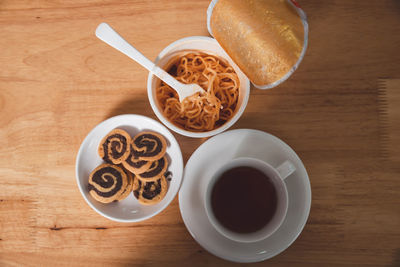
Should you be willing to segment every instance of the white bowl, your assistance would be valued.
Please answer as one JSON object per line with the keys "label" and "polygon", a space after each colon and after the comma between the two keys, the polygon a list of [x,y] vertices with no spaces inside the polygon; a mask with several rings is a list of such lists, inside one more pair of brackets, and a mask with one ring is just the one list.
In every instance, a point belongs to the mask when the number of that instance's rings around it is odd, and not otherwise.
{"label": "white bowl", "polygon": [[175,125],[166,118],[164,116],[156,98],[156,89],[158,78],[153,75],[154,74],[149,73],[147,87],[149,100],[152,108],[159,120],[172,130],[182,135],[192,137],[200,138],[212,136],[222,132],[231,127],[240,117],[245,109],[248,101],[250,90],[250,84],[249,80],[245,75],[221,47],[215,39],[208,37],[198,36],[194,36],[181,39],[174,42],[162,50],[162,51],[158,56],[155,61],[157,65],[162,67],[166,65],[178,52],[188,50],[196,50],[215,55],[224,59],[233,67],[238,76],[240,81],[239,98],[237,108],[233,117],[221,126],[213,130],[205,132],[194,132],[183,129]]}
{"label": "white bowl", "polygon": [[[158,122],[150,118],[139,115],[120,115],[104,121],[95,127],[87,136],[81,145],[76,160],[76,178],[78,186],[83,197],[91,208],[103,216],[114,221],[123,222],[138,222],[150,218],[165,209],[174,198],[179,190],[181,184],[183,173],[183,163],[182,154],[178,143],[174,137],[168,129]],[[120,128],[125,130],[132,136],[141,131],[148,130],[158,132],[166,138],[168,145],[166,152],[169,158],[169,165],[168,169],[172,174],[172,180],[170,181],[168,191],[164,198],[157,204],[149,206],[140,204],[132,193],[124,200],[107,204],[101,203],[92,198],[87,189],[89,176],[93,169],[104,162],[97,153],[98,146],[102,138],[115,128]]]}

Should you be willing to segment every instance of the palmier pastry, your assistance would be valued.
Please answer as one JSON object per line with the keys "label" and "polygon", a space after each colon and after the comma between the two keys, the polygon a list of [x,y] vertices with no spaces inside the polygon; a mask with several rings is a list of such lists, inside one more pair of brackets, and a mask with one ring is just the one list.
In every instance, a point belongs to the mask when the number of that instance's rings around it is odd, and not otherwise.
{"label": "palmier pastry", "polygon": [[127,185],[125,189],[118,198],[117,200],[120,201],[124,199],[129,196],[129,195],[133,190],[133,186],[134,174],[130,173],[129,171],[122,168],[126,174],[127,176],[128,181]]}
{"label": "palmier pastry", "polygon": [[166,151],[167,145],[165,138],[161,135],[157,133],[153,132],[141,132],[133,138],[132,143],[132,147],[134,150],[134,155],[136,159],[148,161],[155,161],[163,157]]}
{"label": "palmier pastry", "polygon": [[117,166],[110,164],[102,164],[93,170],[89,177],[88,185],[88,189],[91,196],[98,201],[104,203],[109,203],[116,200],[120,199],[122,195],[126,189],[128,185],[128,177],[125,171],[121,168]]}
{"label": "palmier pastry", "polygon": [[139,179],[134,178],[134,187],[133,185],[134,190],[133,193],[140,203],[146,205],[150,205],[155,204],[159,202],[163,199],[167,192],[168,188],[167,182],[164,176],[161,176],[157,181],[151,182],[143,182]]}
{"label": "palmier pastry", "polygon": [[138,159],[135,159],[134,150],[131,146],[130,155],[122,162],[123,166],[128,170],[133,173],[136,174],[142,173],[148,170],[152,164],[152,162]]}
{"label": "palmier pastry", "polygon": [[98,153],[101,158],[108,163],[120,164],[129,156],[130,152],[130,146],[131,138],[129,134],[125,131],[120,129],[114,129],[109,133],[102,139],[98,148]]}
{"label": "palmier pastry", "polygon": [[149,169],[142,173],[137,174],[137,177],[141,180],[145,182],[155,181],[159,179],[165,173],[168,166],[168,161],[166,157],[167,156],[165,156],[160,159],[151,163],[151,165]]}

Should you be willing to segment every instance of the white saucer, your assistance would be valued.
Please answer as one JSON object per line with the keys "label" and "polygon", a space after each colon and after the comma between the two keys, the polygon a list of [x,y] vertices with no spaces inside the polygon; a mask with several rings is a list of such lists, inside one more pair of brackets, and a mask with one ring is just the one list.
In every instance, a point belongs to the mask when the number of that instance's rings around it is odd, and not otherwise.
{"label": "white saucer", "polygon": [[[182,217],[188,230],[196,241],[209,252],[224,259],[236,262],[256,262],[268,259],[280,253],[290,246],[300,234],[307,220],[311,204],[311,189],[308,175],[304,166],[300,159],[288,145],[276,137],[262,131],[245,129],[238,129],[225,132],[211,138],[200,146],[192,155],[185,168],[184,178],[179,195],[179,204]],[[289,195],[289,204],[287,216],[279,229],[271,236],[263,240],[252,243],[241,243],[230,240],[218,233],[208,220],[203,203],[204,193],[212,173],[220,166],[230,160],[239,157],[252,157],[260,159],[276,167],[288,159],[295,165],[296,170],[292,175],[285,179]]]}
{"label": "white saucer", "polygon": [[[179,190],[181,184],[183,172],[183,161],[181,151],[178,142],[167,128],[158,122],[150,118],[140,115],[129,114],[125,115],[121,115],[110,118],[102,122],[93,129],[87,136],[81,145],[76,160],[76,177],[78,186],[83,197],[91,208],[103,216],[109,219],[120,222],[137,222],[145,220],[157,214],[167,207],[174,198]],[[140,204],[132,193],[125,199],[121,201],[104,204],[99,202],[92,198],[87,189],[88,182],[88,178],[93,169],[104,162],[97,153],[98,146],[103,137],[116,128],[123,129],[133,136],[142,131],[153,131],[159,133],[164,136],[167,141],[167,147],[166,151],[169,163],[168,169],[172,174],[172,178],[166,195],[159,203],[149,206]]]}

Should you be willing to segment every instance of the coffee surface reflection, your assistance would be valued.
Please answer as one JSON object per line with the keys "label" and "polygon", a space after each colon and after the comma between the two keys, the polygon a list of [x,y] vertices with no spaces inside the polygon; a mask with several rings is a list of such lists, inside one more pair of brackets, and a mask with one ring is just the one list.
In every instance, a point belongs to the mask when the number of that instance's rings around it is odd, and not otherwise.
{"label": "coffee surface reflection", "polygon": [[255,232],[263,228],[273,217],[277,208],[277,195],[276,190],[269,177],[259,170],[255,168],[247,166],[240,166],[227,170],[220,175],[211,191],[211,206],[213,214],[222,226],[234,232],[241,233],[250,233]]}

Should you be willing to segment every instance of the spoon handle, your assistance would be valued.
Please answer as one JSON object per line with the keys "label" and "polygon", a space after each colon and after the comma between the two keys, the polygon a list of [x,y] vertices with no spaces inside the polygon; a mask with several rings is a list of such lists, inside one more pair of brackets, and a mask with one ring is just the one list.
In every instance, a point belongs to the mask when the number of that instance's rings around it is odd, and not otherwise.
{"label": "spoon handle", "polygon": [[135,48],[131,45],[106,23],[102,23],[98,25],[95,33],[97,37],[101,40],[137,62],[147,69],[149,71],[173,88],[178,88],[183,85],[170,75],[147,58]]}

